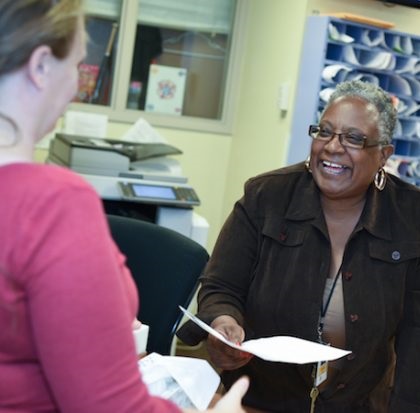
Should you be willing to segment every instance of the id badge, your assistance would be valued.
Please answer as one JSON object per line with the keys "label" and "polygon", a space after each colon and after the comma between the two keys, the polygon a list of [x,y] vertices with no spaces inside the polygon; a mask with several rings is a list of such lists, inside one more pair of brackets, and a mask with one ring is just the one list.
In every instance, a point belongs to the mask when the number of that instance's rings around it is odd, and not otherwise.
{"label": "id badge", "polygon": [[321,361],[317,363],[316,374],[314,382],[314,385],[317,387],[327,379],[328,367],[328,361]]}

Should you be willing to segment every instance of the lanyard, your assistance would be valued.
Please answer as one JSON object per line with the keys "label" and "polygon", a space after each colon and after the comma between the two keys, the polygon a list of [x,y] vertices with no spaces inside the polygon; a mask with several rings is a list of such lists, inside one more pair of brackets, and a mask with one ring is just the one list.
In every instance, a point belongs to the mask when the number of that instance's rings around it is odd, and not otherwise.
{"label": "lanyard", "polygon": [[[314,367],[313,375],[314,379],[314,383],[309,395],[311,400],[310,409],[310,413],[314,413],[316,401],[319,394],[318,386],[327,379],[328,369],[328,362],[324,361],[322,362],[318,362]],[[322,335],[324,324],[324,319],[331,301],[337,282],[342,270],[343,262],[341,262],[340,266],[334,278],[332,286],[325,303],[321,302],[320,316],[319,320],[318,331],[318,339],[319,343],[324,344],[322,339]]]}
{"label": "lanyard", "polygon": [[342,270],[343,262],[342,262],[334,278],[333,283],[333,284],[329,293],[326,301],[325,304],[321,303],[320,316],[318,328],[318,338],[320,343],[323,343],[322,339],[322,335],[324,324],[324,319],[331,301],[332,296],[334,292],[335,287]]}

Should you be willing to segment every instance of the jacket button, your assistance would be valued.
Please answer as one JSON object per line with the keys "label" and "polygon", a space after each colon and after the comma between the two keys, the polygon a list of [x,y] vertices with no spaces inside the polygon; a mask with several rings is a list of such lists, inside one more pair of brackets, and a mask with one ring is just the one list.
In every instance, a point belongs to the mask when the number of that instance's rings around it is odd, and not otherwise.
{"label": "jacket button", "polygon": [[279,238],[282,242],[283,241],[287,238],[287,235],[284,233],[280,233]]}
{"label": "jacket button", "polygon": [[352,272],[348,271],[346,272],[344,272],[343,277],[344,275],[344,279],[347,281],[350,281],[352,278]]}
{"label": "jacket button", "polygon": [[337,390],[344,389],[346,386],[346,384],[344,383],[339,383],[337,386]]}
{"label": "jacket button", "polygon": [[348,360],[350,361],[355,359],[356,357],[357,356],[353,353],[351,353],[347,356],[347,360]]}
{"label": "jacket button", "polygon": [[401,256],[400,252],[398,251],[393,251],[391,255],[393,260],[396,261],[400,260]]}
{"label": "jacket button", "polygon": [[351,314],[350,316],[350,320],[351,322],[355,322],[358,321],[358,314]]}

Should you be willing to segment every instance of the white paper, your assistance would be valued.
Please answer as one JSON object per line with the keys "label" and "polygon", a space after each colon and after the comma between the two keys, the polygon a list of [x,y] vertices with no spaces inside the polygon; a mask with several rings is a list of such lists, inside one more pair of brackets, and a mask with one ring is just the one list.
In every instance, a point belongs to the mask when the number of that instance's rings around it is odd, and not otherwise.
{"label": "white paper", "polygon": [[420,101],[420,81],[413,77],[404,77],[405,81],[409,84],[410,89],[410,93],[407,95],[411,95],[415,100]]}
{"label": "white paper", "polygon": [[124,141],[136,143],[167,143],[166,139],[161,136],[145,119],[139,118],[130,128],[120,139]]}
{"label": "white paper", "polygon": [[411,37],[405,36],[401,38],[401,46],[402,52],[408,55],[412,55],[413,53],[413,46],[412,42]]}
{"label": "white paper", "polygon": [[323,89],[319,92],[319,96],[322,101],[327,102],[328,102],[332,94],[335,90],[333,87],[328,87]]}
{"label": "white paper", "polygon": [[220,333],[199,319],[184,308],[180,307],[184,314],[203,329],[229,346],[233,348],[253,354],[267,361],[282,362],[301,364],[312,363],[320,361],[328,361],[338,359],[351,353],[350,351],[344,350],[310,341],[294,337],[286,336],[279,336],[256,339],[246,341],[239,345],[233,343],[229,341]]}
{"label": "white paper", "polygon": [[353,47],[349,46],[345,46],[343,49],[343,59],[344,61],[353,65],[360,65],[360,64],[357,58],[354,50]]}
{"label": "white paper", "polygon": [[394,55],[388,52],[368,51],[361,51],[358,60],[360,65],[369,68],[379,69],[386,70],[391,70],[395,67],[396,59]]}
{"label": "white paper", "polygon": [[416,73],[419,60],[417,57],[413,56],[409,56],[409,57],[402,59],[399,60],[398,65],[395,69],[395,72],[400,73],[406,73],[414,75]]}
{"label": "white paper", "polygon": [[64,116],[64,123],[63,132],[68,134],[98,138],[105,138],[107,134],[108,116],[103,114],[90,113],[68,110]]}
{"label": "white paper", "polygon": [[420,137],[420,122],[417,122],[413,120],[406,120],[402,122],[401,121],[402,131],[401,135],[404,136],[416,137]]}
{"label": "white paper", "polygon": [[[413,100],[406,99],[404,103],[405,105],[404,109],[400,112],[398,109],[398,112],[399,114],[405,116],[409,116],[413,115],[420,110],[420,104],[419,104]],[[402,101],[402,99],[399,100]]]}
{"label": "white paper", "polygon": [[397,94],[398,95],[402,95],[411,96],[412,94],[412,90],[408,81],[408,80],[398,75],[390,75],[388,78],[388,92]]}
{"label": "white paper", "polygon": [[375,75],[368,73],[361,73],[354,71],[348,73],[346,80],[360,80],[365,82],[369,82],[379,86],[379,78]]}
{"label": "white paper", "polygon": [[152,353],[139,361],[139,367],[142,374],[142,378],[151,394],[170,400],[182,408],[188,408],[193,407],[199,410],[205,410],[208,406],[214,395],[220,383],[220,377],[207,361],[202,359],[188,357],[170,356],[163,356],[156,353]]}
{"label": "white paper", "polygon": [[411,38],[404,36],[402,37],[396,34],[391,37],[389,37],[386,45],[391,49],[397,52],[404,54],[411,55],[413,52],[413,45],[411,39]]}
{"label": "white paper", "polygon": [[336,27],[332,24],[330,23],[328,27],[329,33],[330,38],[334,40],[343,42],[344,43],[350,43],[354,42],[354,38],[344,33],[340,33]]}
{"label": "white paper", "polygon": [[361,40],[362,44],[367,45],[365,46],[373,47],[378,46],[385,43],[385,40],[383,31],[365,29],[363,30],[362,31]]}
{"label": "white paper", "polygon": [[339,82],[345,81],[347,73],[353,70],[349,67],[343,64],[334,64],[332,65],[325,66],[322,72],[322,78],[327,81],[330,82],[334,81]]}

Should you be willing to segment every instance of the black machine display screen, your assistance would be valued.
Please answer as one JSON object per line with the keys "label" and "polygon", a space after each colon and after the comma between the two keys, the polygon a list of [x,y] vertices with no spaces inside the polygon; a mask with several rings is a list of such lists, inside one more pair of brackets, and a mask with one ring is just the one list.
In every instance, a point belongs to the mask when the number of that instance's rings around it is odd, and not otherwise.
{"label": "black machine display screen", "polygon": [[147,198],[154,198],[171,200],[175,200],[176,196],[174,191],[171,187],[147,185],[133,184],[132,189],[135,196]]}

